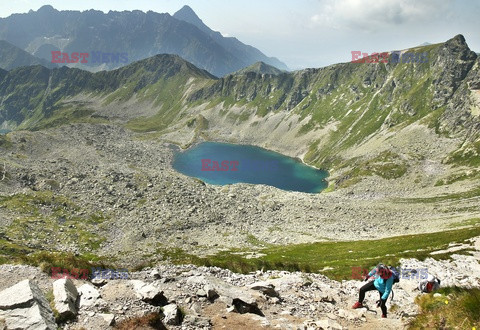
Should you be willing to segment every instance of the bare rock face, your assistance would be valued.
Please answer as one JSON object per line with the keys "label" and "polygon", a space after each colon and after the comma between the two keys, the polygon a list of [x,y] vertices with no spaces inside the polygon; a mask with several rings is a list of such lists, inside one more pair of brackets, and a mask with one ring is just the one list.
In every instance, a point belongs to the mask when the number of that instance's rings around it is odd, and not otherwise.
{"label": "bare rock face", "polygon": [[53,313],[48,302],[39,288],[32,280],[23,280],[15,285],[0,292],[0,319],[4,319],[4,323],[7,329],[43,330],[53,330],[57,329]]}
{"label": "bare rock face", "polygon": [[55,307],[59,313],[62,318],[73,318],[77,313],[77,300],[79,296],[76,288],[71,279],[59,279],[53,283],[53,291],[54,297]]}

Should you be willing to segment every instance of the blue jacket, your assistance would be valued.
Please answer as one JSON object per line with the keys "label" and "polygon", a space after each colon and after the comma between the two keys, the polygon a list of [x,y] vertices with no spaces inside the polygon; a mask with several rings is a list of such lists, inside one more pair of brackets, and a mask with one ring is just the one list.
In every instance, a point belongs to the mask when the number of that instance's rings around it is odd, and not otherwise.
{"label": "blue jacket", "polygon": [[375,275],[374,285],[378,291],[382,294],[381,299],[386,301],[389,295],[392,290],[393,280],[394,282],[393,274],[387,279],[382,279],[377,273],[376,275],[377,271],[376,268],[369,272],[368,276],[370,277]]}

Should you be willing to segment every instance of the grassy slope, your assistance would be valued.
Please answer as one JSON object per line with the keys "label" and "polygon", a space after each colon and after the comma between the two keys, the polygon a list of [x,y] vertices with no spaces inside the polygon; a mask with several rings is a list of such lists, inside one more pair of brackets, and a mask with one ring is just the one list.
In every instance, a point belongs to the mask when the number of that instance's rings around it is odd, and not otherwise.
{"label": "grassy slope", "polygon": [[445,287],[436,291],[440,296],[434,297],[434,293],[426,294],[417,297],[416,301],[419,305],[421,309],[420,314],[410,322],[409,329],[478,329],[480,326],[480,288],[475,288]]}
{"label": "grassy slope", "polygon": [[261,269],[284,269],[293,271],[320,272],[334,279],[352,279],[352,267],[370,268],[381,262],[397,266],[401,258],[417,258],[422,260],[428,257],[441,258],[448,258],[448,254],[430,256],[430,252],[446,249],[451,242],[462,242],[470,238],[480,235],[480,224],[476,221],[472,227],[428,234],[408,235],[376,240],[360,241],[346,241],[324,242],[276,247],[266,247],[256,251],[267,255],[254,259],[248,259],[237,253],[243,251],[229,251],[202,258],[186,254],[182,250],[168,251],[161,248],[158,252],[178,263],[189,262],[200,265],[212,265],[230,269],[234,271],[244,273]]}

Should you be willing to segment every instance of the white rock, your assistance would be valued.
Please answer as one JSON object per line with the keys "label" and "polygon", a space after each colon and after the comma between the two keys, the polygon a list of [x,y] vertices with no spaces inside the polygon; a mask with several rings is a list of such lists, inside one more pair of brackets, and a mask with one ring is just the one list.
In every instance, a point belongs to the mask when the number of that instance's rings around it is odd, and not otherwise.
{"label": "white rock", "polygon": [[100,296],[100,294],[98,290],[93,286],[89,284],[84,284],[78,288],[78,292],[80,295],[80,301],[79,306],[80,308],[94,305],[96,301]]}
{"label": "white rock", "polygon": [[78,292],[76,288],[71,279],[58,279],[53,284],[53,289],[55,309],[57,310],[62,317],[73,317],[78,313],[76,305],[78,297]]}
{"label": "white rock", "polygon": [[53,314],[48,302],[36,284],[30,280],[24,280],[0,292],[0,319],[3,319],[7,329],[45,330],[56,330],[57,328]]}
{"label": "white rock", "polygon": [[180,311],[176,304],[170,304],[163,307],[163,312],[165,316],[164,320],[163,320],[165,324],[170,325],[179,325],[181,322],[181,316],[182,316]]}
{"label": "white rock", "polygon": [[150,274],[150,276],[154,278],[155,279],[160,279],[161,275],[159,271],[156,269],[154,269]]}
{"label": "white rock", "polygon": [[148,284],[142,281],[138,280],[131,280],[130,282],[133,286],[134,290],[139,298],[146,302],[154,305],[158,305],[163,306],[168,304],[168,299],[163,295],[163,291],[159,288],[153,284]]}
{"label": "white rock", "polygon": [[106,323],[110,326],[113,326],[115,323],[115,315],[113,314],[106,314],[100,313],[99,316],[103,318]]}

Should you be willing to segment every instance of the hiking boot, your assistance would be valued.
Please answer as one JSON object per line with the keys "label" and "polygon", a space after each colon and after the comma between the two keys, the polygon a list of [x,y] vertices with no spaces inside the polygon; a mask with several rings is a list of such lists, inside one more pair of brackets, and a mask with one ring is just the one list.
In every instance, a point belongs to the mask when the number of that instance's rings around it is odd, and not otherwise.
{"label": "hiking boot", "polygon": [[388,317],[384,314],[382,314],[382,318],[386,318]]}
{"label": "hiking boot", "polygon": [[357,301],[352,307],[352,309],[362,308],[363,306],[363,304]]}

